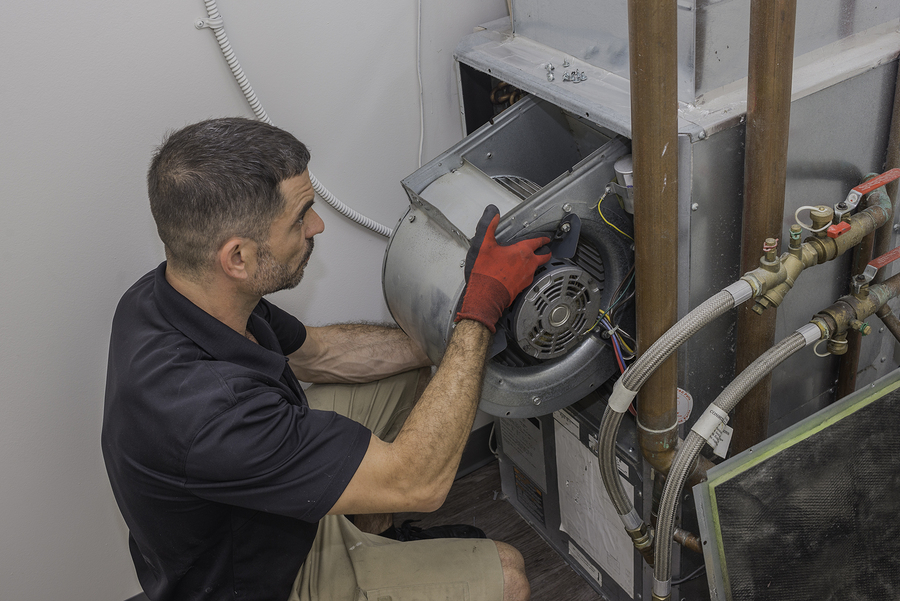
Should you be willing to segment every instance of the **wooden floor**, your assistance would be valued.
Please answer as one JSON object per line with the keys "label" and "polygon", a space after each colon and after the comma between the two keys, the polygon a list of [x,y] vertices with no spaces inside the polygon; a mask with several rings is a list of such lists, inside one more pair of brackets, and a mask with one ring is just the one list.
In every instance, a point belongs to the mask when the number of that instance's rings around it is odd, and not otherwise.
{"label": "wooden floor", "polygon": [[596,601],[602,598],[575,572],[564,561],[518,513],[502,494],[498,463],[493,462],[456,481],[443,507],[431,514],[403,513],[395,515],[395,522],[398,526],[406,519],[422,520],[415,525],[425,528],[443,524],[469,524],[481,528],[489,538],[510,544],[518,549],[524,557],[531,587],[533,601]]}

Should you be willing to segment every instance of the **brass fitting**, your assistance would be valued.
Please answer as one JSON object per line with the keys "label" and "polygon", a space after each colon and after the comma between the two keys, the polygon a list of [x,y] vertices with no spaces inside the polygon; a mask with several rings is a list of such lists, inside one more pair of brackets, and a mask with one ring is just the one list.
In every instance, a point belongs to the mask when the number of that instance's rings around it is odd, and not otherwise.
{"label": "brass fitting", "polygon": [[742,278],[753,286],[757,299],[753,310],[760,314],[767,308],[779,306],[804,269],[818,262],[818,253],[812,248],[805,244],[797,248],[785,253],[776,261],[770,262],[763,258],[760,267],[746,274]]}
{"label": "brass fitting", "polygon": [[812,230],[822,230],[813,234],[817,237],[822,237],[826,236],[824,229],[833,222],[834,210],[830,207],[824,205],[820,205],[810,211],[810,217],[812,221]]}
{"label": "brass fitting", "polygon": [[670,595],[667,595],[663,597],[653,593],[652,596],[652,601],[667,601],[670,599]]}
{"label": "brass fitting", "polygon": [[842,355],[847,353],[849,347],[846,333],[836,334],[831,338],[828,341],[826,346],[829,353],[833,355]]}
{"label": "brass fitting", "polygon": [[858,320],[854,320],[850,322],[850,327],[858,332],[864,336],[868,335],[871,331],[871,327],[868,323]]}
{"label": "brass fitting", "polygon": [[[845,218],[851,229],[836,238],[828,237],[824,230],[815,234],[799,244],[800,227],[795,225],[790,228],[789,251],[781,255],[780,259],[775,259],[770,251],[772,239],[766,241],[767,252],[760,261],[760,267],[745,274],[740,278],[751,284],[756,300],[752,310],[760,314],[769,307],[778,307],[804,269],[833,259],[859,244],[864,237],[882,225],[890,216],[890,209],[879,206],[872,206],[861,212]],[[828,225],[833,217],[833,210],[823,205],[810,212],[814,230]]]}
{"label": "brass fitting", "polygon": [[865,335],[872,330],[865,320],[877,312],[892,298],[900,292],[900,280],[894,281],[895,276],[882,284],[870,286],[866,295],[849,294],[839,299],[833,304],[815,315],[811,322],[819,327],[823,334],[823,339],[829,339],[828,350],[833,354],[843,354],[846,349],[846,334],[848,330],[854,329]]}
{"label": "brass fitting", "polygon": [[654,554],[653,547],[654,531],[645,524],[642,523],[640,529],[630,530],[625,529],[632,539],[634,546],[642,556],[646,562],[650,567],[654,567]]}

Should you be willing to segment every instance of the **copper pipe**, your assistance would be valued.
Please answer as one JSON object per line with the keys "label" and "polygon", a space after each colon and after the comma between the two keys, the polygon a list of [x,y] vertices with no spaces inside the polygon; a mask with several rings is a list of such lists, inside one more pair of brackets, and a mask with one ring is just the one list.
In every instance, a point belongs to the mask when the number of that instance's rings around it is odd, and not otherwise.
{"label": "copper pipe", "polygon": [[[677,182],[678,131],[677,122],[677,44],[676,3],[653,0],[628,0],[628,11],[631,84],[632,147],[634,170],[637,352],[643,352],[675,323],[677,318],[677,259],[678,243],[677,220],[678,209]],[[639,437],[644,456],[653,466],[670,462],[677,443],[676,388],[677,366],[674,353],[642,387],[638,400]]]}
{"label": "copper pipe", "polygon": [[676,542],[688,549],[694,552],[702,555],[703,551],[702,546],[702,542],[698,536],[686,530],[679,528],[675,528],[673,532],[673,537]]}
{"label": "copper pipe", "polygon": [[[896,80],[890,129],[886,160],[885,171],[895,168],[900,167],[900,59],[898,59],[898,70]],[[876,233],[875,250],[875,256],[880,256],[890,251],[893,223],[887,223]],[[886,185],[886,191],[893,203],[893,214],[896,219],[898,206],[898,196],[900,196],[900,180],[896,180]],[[880,273],[876,275],[875,284],[883,280],[884,274]]]}
{"label": "copper pipe", "polygon": [[[764,240],[769,237],[780,237],[783,224],[795,22],[796,18],[796,0],[752,0],[750,17],[750,56],[748,78],[745,173],[741,273],[746,273],[758,265]],[[767,435],[771,379],[770,375],[751,390],[736,410],[734,422],[733,452],[737,453],[764,439]],[[765,311],[761,317],[744,305],[738,309],[737,330],[736,373],[740,373],[761,354],[774,345],[776,309]]]}
{"label": "copper pipe", "polygon": [[900,342],[900,321],[893,313],[889,307],[885,304],[875,313],[881,320],[898,342]]}
{"label": "copper pipe", "polygon": [[[836,389],[835,400],[840,399],[855,391],[862,337],[859,332],[851,331],[847,335],[848,349],[846,354],[840,356],[838,379]],[[890,229],[892,224],[888,222],[880,228],[864,237],[862,241],[854,250],[850,274],[851,278],[863,273],[867,264],[872,258],[872,252],[875,244],[876,234],[886,227]],[[867,203],[873,196],[866,196]]]}
{"label": "copper pipe", "polygon": [[[855,391],[861,343],[861,336],[856,332],[849,332],[848,337],[848,352],[841,356],[839,374],[835,401]],[[893,223],[888,221],[871,236],[867,236],[854,255],[852,277],[860,273],[872,256],[878,257],[890,251]],[[900,166],[900,60],[898,60],[898,70],[896,79],[890,130],[884,172]],[[898,179],[887,185],[887,192],[893,204],[893,215],[897,216],[898,202]],[[883,316],[880,310],[878,314],[891,330],[885,319],[892,320],[900,325],[889,309],[883,308],[887,313]],[[881,283],[886,275],[883,270],[877,274],[873,283]],[[864,248],[864,244],[869,244],[868,249]]]}

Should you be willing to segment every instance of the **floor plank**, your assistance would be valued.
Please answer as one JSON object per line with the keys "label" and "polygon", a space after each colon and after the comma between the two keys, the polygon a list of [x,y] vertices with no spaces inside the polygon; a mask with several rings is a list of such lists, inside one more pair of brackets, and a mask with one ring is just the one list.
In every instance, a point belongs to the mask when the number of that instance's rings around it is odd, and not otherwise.
{"label": "floor plank", "polygon": [[396,514],[395,523],[399,526],[404,520],[411,519],[421,520],[417,525],[424,528],[444,524],[470,524],[481,528],[489,538],[511,544],[522,553],[531,585],[533,601],[595,601],[602,598],[583,580],[517,512],[513,506],[504,498],[501,488],[498,462],[493,462],[456,481],[443,507],[437,511],[429,514],[413,513]]}

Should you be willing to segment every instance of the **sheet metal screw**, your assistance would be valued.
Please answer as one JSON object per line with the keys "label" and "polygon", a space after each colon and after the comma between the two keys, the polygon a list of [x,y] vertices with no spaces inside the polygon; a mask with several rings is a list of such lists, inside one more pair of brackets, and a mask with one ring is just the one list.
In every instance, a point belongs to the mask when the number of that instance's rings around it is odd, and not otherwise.
{"label": "sheet metal screw", "polygon": [[465,262],[464,260],[460,262],[460,267],[463,268],[465,267]]}
{"label": "sheet metal screw", "polygon": [[696,211],[699,209],[699,205],[698,203],[695,203],[691,204],[691,209],[692,211]]}
{"label": "sheet metal screw", "polygon": [[541,404],[541,400],[540,397],[535,396],[531,398],[534,405],[539,405]]}
{"label": "sheet metal screw", "polygon": [[562,206],[564,212],[568,213],[572,211],[572,207],[571,204],[567,203]]}
{"label": "sheet metal screw", "polygon": [[416,217],[415,215],[410,215],[408,219],[409,222],[411,223],[415,221]]}
{"label": "sheet metal screw", "polygon": [[547,80],[552,82],[555,78],[553,74],[554,73],[548,72],[547,75]]}
{"label": "sheet metal screw", "polygon": [[566,59],[564,59],[563,64],[562,66],[565,68],[569,67],[570,65],[569,61]]}

